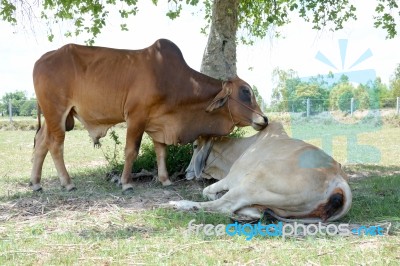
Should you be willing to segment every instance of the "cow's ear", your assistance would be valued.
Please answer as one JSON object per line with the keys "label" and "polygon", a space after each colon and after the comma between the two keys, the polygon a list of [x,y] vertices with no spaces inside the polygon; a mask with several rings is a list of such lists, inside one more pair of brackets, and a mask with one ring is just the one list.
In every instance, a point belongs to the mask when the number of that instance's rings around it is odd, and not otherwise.
{"label": "cow's ear", "polygon": [[199,151],[194,159],[194,170],[196,178],[199,179],[201,176],[201,174],[204,169],[205,168],[207,159],[211,150],[212,142],[211,140],[208,140]]}
{"label": "cow's ear", "polygon": [[199,179],[203,170],[205,167],[205,161],[206,161],[204,157],[205,157],[203,152],[201,152],[196,156],[194,164],[194,171],[196,179]]}
{"label": "cow's ear", "polygon": [[230,81],[223,83],[222,89],[213,100],[211,104],[206,108],[206,112],[211,112],[224,106],[229,97],[232,92],[231,83]]}

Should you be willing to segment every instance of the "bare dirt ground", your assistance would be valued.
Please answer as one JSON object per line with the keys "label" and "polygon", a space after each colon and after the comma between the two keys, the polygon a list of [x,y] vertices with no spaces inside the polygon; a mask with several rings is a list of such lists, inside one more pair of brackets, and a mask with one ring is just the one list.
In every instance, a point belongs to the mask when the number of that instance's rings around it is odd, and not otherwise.
{"label": "bare dirt ground", "polygon": [[[15,220],[24,220],[39,216],[45,216],[53,213],[71,211],[106,212],[114,208],[123,208],[129,210],[133,210],[140,211],[163,207],[170,201],[186,199],[191,200],[201,200],[202,189],[213,182],[208,180],[200,181],[188,181],[182,176],[174,177],[172,186],[164,187],[155,179],[155,176],[146,175],[138,178],[134,178],[135,185],[134,190],[131,194],[124,195],[120,190],[117,184],[110,181],[110,177],[104,177],[103,183],[106,187],[98,191],[99,185],[94,186],[90,184],[93,182],[89,180],[79,185],[77,191],[67,192],[59,188],[59,181],[56,177],[44,184],[44,192],[30,192],[30,188],[26,185],[23,194],[14,194],[13,199],[0,202],[0,221]],[[21,183],[19,187],[25,187]],[[106,191],[110,188],[109,192]]]}
{"label": "bare dirt ground", "polygon": [[[56,177],[44,183],[44,191],[32,193],[28,186],[21,183],[19,187],[22,188],[21,193],[17,193],[10,197],[14,198],[0,202],[0,221],[15,220],[23,220],[49,215],[53,213],[70,211],[103,212],[107,212],[111,209],[120,208],[137,211],[150,210],[156,208],[164,208],[169,201],[183,200],[189,200],[202,201],[202,189],[216,181],[214,180],[186,180],[183,174],[172,176],[173,185],[164,188],[156,179],[155,175],[149,172],[142,172],[134,179],[135,187],[133,193],[126,195],[123,194],[117,184],[110,181],[110,175],[99,177],[103,179],[99,184],[93,185],[93,180],[88,180],[84,177],[77,190],[72,192],[66,192],[59,188],[59,181]],[[346,166],[345,170],[349,177],[351,182],[367,178],[372,176],[383,175],[388,176],[400,174],[400,168],[397,167],[381,169],[375,166],[360,169],[356,166]],[[99,189],[101,185],[105,185],[104,187]]]}

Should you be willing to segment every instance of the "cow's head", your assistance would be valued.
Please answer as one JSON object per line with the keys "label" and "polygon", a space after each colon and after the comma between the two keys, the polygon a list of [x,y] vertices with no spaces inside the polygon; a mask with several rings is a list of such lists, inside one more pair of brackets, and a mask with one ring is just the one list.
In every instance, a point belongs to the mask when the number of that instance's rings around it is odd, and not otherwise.
{"label": "cow's head", "polygon": [[211,150],[212,144],[211,138],[201,138],[202,137],[199,138],[193,142],[193,154],[189,165],[185,171],[186,173],[186,179],[191,180],[194,178],[199,179],[201,178],[201,174],[205,166],[208,157]]}
{"label": "cow's head", "polygon": [[221,138],[217,143],[218,148],[213,146],[215,142],[213,138],[207,138],[199,137],[193,144],[193,154],[189,165],[185,171],[186,173],[186,179],[191,180],[194,178],[199,179],[204,178],[209,179],[214,178],[218,180],[224,178],[229,171],[232,164],[232,162],[230,162],[236,158],[231,159],[230,156],[225,156],[222,151],[226,145],[229,145],[229,138]]}
{"label": "cow's head", "polygon": [[206,111],[211,112],[224,106],[225,106],[229,114],[229,119],[231,119],[234,125],[241,127],[248,126],[252,126],[256,130],[260,130],[264,128],[268,125],[268,119],[262,112],[256,101],[254,93],[250,86],[245,82],[239,78],[235,78],[225,82],[223,82],[222,89],[213,100],[211,104],[207,107]]}

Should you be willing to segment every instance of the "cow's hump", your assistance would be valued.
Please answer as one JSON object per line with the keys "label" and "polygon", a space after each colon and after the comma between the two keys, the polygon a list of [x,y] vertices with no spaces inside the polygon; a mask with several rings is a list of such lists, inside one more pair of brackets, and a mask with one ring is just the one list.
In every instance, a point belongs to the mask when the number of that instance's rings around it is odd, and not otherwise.
{"label": "cow's hump", "polygon": [[180,49],[176,44],[171,41],[167,39],[160,39],[156,41],[153,46],[155,46],[158,51],[162,54],[166,56],[173,56],[178,58],[184,62],[185,62],[183,55]]}

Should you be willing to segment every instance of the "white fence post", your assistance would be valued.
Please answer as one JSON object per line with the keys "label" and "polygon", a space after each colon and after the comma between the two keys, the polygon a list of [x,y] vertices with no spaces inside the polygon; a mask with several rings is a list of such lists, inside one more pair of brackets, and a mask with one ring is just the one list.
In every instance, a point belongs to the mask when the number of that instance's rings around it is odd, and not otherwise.
{"label": "white fence post", "polygon": [[307,98],[307,117],[311,116],[310,115],[310,100],[311,99]]}
{"label": "white fence post", "polygon": [[350,108],[350,112],[351,116],[353,116],[354,108],[354,98],[351,98],[351,101],[350,106],[351,104]]}
{"label": "white fence post", "polygon": [[399,115],[400,113],[400,97],[397,97],[397,103],[396,107],[397,111],[397,115]]}
{"label": "white fence post", "polygon": [[10,100],[9,103],[9,118],[10,122],[13,122],[12,117],[12,104]]}

